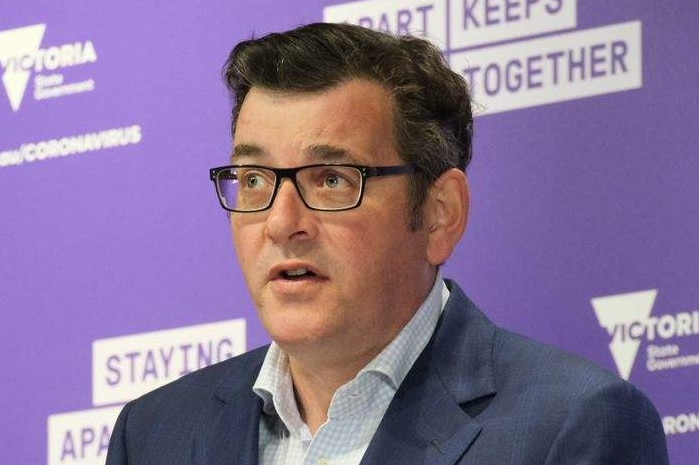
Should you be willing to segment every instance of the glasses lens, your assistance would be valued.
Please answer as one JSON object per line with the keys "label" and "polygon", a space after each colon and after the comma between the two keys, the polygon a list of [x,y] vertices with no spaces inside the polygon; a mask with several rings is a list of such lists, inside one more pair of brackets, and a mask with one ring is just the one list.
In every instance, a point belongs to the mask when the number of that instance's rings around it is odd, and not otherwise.
{"label": "glasses lens", "polygon": [[297,173],[297,182],[306,202],[310,207],[325,210],[339,210],[353,207],[359,202],[362,185],[362,175],[360,170],[352,167],[327,165],[304,168]]}
{"label": "glasses lens", "polygon": [[238,211],[252,211],[266,208],[273,194],[275,182],[275,173],[264,168],[246,167],[239,168],[233,168],[224,170],[218,173],[217,180],[218,191],[222,201],[226,208]]}

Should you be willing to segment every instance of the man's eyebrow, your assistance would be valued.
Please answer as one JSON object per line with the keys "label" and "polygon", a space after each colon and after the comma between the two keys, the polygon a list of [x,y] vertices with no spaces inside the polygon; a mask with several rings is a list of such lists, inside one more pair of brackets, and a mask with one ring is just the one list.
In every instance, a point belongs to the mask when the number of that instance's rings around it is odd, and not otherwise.
{"label": "man's eyebrow", "polygon": [[240,144],[235,146],[233,152],[231,156],[231,160],[234,161],[238,158],[243,157],[249,157],[258,158],[265,155],[266,151],[262,148],[256,145],[248,144]]}
{"label": "man's eyebrow", "polygon": [[313,145],[307,148],[305,151],[309,157],[325,162],[346,162],[357,163],[357,158],[349,150],[335,146],[322,144],[320,145]]}

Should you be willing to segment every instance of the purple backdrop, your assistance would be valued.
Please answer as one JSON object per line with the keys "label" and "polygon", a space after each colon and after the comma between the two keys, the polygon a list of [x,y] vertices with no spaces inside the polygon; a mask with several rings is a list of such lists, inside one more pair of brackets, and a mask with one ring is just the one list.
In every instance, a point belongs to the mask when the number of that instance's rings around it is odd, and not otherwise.
{"label": "purple backdrop", "polygon": [[[472,83],[486,108],[476,121],[475,158],[469,173],[473,191],[473,208],[468,232],[446,270],[496,322],[540,340],[580,354],[626,377],[649,395],[663,416],[673,465],[694,465],[699,449],[699,186],[697,60],[699,3],[684,0],[668,5],[649,0],[589,1],[543,0],[526,11],[527,2],[481,1],[492,10],[462,9],[473,2],[426,0],[347,2],[315,0],[210,2],[203,5],[174,2],[150,5],[130,0],[108,4],[77,1],[0,4],[0,349],[6,359],[1,385],[0,462],[16,464],[102,463],[104,438],[91,415],[99,417],[102,406],[119,407],[129,393],[100,398],[119,382],[97,382],[101,357],[119,344],[137,347],[142,358],[135,379],[157,381],[163,373],[148,365],[147,350],[162,339],[182,353],[187,343],[201,352],[206,336],[162,333],[166,330],[244,318],[247,326],[233,338],[248,349],[267,343],[237,267],[225,215],[215,199],[207,168],[226,163],[230,144],[228,99],[219,72],[232,45],[242,39],[316,20],[345,20],[391,29],[423,27],[445,49],[455,70],[470,57],[501,58],[521,47],[529,49],[529,89],[508,96],[506,69],[492,69],[487,81]],[[587,53],[587,76],[565,87],[538,80],[537,66],[552,66],[544,48],[549,37],[576,53]],[[620,88],[604,90],[606,76],[595,81],[592,60],[616,52]],[[618,25],[629,23],[638,36],[613,37]],[[550,89],[553,97],[536,98],[537,84]],[[126,382],[129,357],[122,354],[121,381]],[[504,35],[478,38],[476,32],[490,28]],[[127,337],[142,333],[156,333],[140,343]],[[632,51],[640,56],[634,85]],[[610,26],[610,36],[586,30]],[[514,108],[495,111],[498,104],[494,97]],[[493,91],[497,71],[502,73],[500,88]]]}

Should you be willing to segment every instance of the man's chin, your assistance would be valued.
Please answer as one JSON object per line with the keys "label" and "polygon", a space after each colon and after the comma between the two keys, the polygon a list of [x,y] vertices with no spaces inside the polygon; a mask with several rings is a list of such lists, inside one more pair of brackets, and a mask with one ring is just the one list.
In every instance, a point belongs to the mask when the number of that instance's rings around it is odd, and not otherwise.
{"label": "man's chin", "polygon": [[318,353],[317,349],[321,346],[327,343],[328,340],[332,339],[330,332],[321,328],[315,328],[311,325],[305,324],[285,324],[277,326],[271,326],[267,328],[271,338],[288,354],[292,355],[301,353],[308,350]]}

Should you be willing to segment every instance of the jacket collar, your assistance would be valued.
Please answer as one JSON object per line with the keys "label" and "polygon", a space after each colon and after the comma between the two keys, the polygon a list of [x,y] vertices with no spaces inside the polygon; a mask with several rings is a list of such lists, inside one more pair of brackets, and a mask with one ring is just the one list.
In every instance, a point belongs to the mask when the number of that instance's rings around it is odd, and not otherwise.
{"label": "jacket collar", "polygon": [[205,465],[254,465],[258,464],[259,425],[262,408],[262,401],[252,390],[253,383],[262,363],[266,350],[266,346],[229,362],[228,371],[222,377],[223,381],[217,386],[203,416],[204,420],[196,431],[190,457],[183,457],[182,464]]}
{"label": "jacket collar", "polygon": [[[362,460],[361,465],[383,465],[387,463],[451,465],[459,459],[473,443],[482,429],[475,417],[485,407],[496,391],[492,354],[494,341],[495,327],[465,295],[455,283],[446,280],[451,293],[432,339],[413,366],[397,392]],[[261,348],[244,356],[243,371],[237,364],[216,389],[204,422],[196,433],[191,460],[181,462],[202,465],[220,465],[232,463],[239,465],[258,465],[259,425],[263,401],[251,390],[262,363],[267,348]]]}
{"label": "jacket collar", "polygon": [[427,463],[448,465],[456,462],[474,442],[482,428],[474,417],[484,408],[496,391],[492,356],[495,327],[464,294],[454,282],[447,281],[451,294],[432,340],[420,356],[396,394],[362,461],[361,465],[382,465],[386,463],[399,463],[407,465],[414,465]]}

